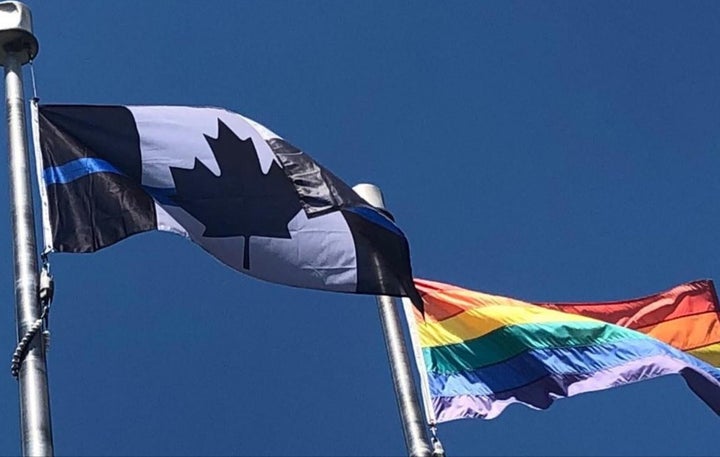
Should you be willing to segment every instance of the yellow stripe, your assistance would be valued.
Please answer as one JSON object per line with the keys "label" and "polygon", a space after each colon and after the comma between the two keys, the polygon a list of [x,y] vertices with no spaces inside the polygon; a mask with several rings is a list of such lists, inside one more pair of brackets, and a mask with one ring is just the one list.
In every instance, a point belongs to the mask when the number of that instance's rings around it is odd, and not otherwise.
{"label": "yellow stripe", "polygon": [[454,344],[484,336],[492,331],[505,326],[534,323],[569,322],[601,322],[594,319],[579,315],[550,310],[537,306],[530,305],[524,306],[491,305],[471,309],[440,322],[422,321],[417,322],[422,348]]}
{"label": "yellow stripe", "polygon": [[720,343],[716,343],[707,346],[695,349],[688,351],[687,350],[688,354],[692,355],[716,367],[720,367]]}

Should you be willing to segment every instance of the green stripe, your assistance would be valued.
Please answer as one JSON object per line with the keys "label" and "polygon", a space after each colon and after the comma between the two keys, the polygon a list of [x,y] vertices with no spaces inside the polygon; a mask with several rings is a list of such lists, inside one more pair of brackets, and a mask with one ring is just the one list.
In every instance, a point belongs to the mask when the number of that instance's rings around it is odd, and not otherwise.
{"label": "green stripe", "polygon": [[456,344],[422,349],[426,367],[429,371],[448,374],[477,369],[504,361],[528,350],[539,349],[561,348],[609,343],[623,340],[647,338],[648,337],[638,332],[614,325],[595,322],[576,322],[560,323],[524,324],[502,327],[481,337]]}

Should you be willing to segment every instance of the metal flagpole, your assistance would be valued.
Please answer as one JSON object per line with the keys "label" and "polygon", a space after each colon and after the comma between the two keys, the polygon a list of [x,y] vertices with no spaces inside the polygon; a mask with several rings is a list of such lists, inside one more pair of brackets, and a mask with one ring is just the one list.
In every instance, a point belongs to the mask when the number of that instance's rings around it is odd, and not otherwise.
{"label": "metal flagpole", "polygon": [[[410,457],[430,457],[432,453],[418,398],[417,391],[410,367],[410,363],[398,311],[393,299],[388,296],[377,296],[377,303],[390,365],[397,403],[401,418],[407,450]],[[358,184],[352,188],[359,195],[372,205],[378,208],[385,210],[382,194],[379,188],[371,184]]]}
{"label": "metal flagpole", "polygon": [[22,66],[34,58],[38,50],[38,43],[32,31],[31,12],[27,6],[18,2],[1,2],[0,7],[0,63],[5,67],[5,81],[8,128],[8,147],[11,211],[13,241],[16,315],[18,336],[26,336],[35,330],[21,358],[18,375],[20,404],[20,421],[23,456],[52,456],[53,452],[45,349],[42,334],[37,332],[37,323],[42,320],[39,299],[37,253],[32,196],[30,185],[29,164],[26,134]]}

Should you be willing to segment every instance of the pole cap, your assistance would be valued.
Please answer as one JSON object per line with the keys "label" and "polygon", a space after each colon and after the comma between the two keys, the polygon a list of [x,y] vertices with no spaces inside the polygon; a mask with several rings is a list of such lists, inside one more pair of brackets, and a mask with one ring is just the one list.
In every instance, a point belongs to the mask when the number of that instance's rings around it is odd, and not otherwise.
{"label": "pole cap", "polygon": [[386,210],[383,197],[381,190],[376,186],[372,184],[366,183],[361,183],[353,186],[353,190],[362,198],[371,205],[377,208],[384,210]]}
{"label": "pole cap", "polygon": [[0,64],[4,64],[8,54],[15,54],[22,66],[38,54],[38,42],[32,31],[32,16],[31,11],[28,6],[20,2],[12,1],[0,2]]}

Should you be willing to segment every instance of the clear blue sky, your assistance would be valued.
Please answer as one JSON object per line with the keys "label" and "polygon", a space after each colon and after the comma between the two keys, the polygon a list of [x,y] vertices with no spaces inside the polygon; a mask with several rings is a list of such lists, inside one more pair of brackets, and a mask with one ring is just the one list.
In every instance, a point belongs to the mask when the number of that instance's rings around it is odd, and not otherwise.
{"label": "clear blue sky", "polygon": [[[716,2],[343,2],[29,1],[41,49],[35,66],[41,100],[51,103],[220,105],[265,123],[351,184],[369,181],[381,186],[392,211],[409,238],[416,276],[537,301],[622,299],[652,293],[695,278],[720,279],[720,182],[720,4]],[[56,254],[52,259],[57,289],[52,316],[49,366],[55,446],[58,455],[402,455],[405,451],[374,298],[306,291],[261,282],[228,269],[191,243],[173,235],[150,232],[92,255]],[[543,413],[516,405],[493,421],[468,420],[442,424],[439,431],[449,455],[704,455],[720,453],[716,437],[720,421],[676,376],[560,401]],[[8,371],[15,340],[9,223],[7,215],[0,231],[1,261],[0,354],[7,358],[7,372],[0,377],[0,455],[19,453],[16,383]],[[0,185],[0,214],[8,214],[7,185]],[[7,183],[7,170],[2,166],[0,180]]]}

